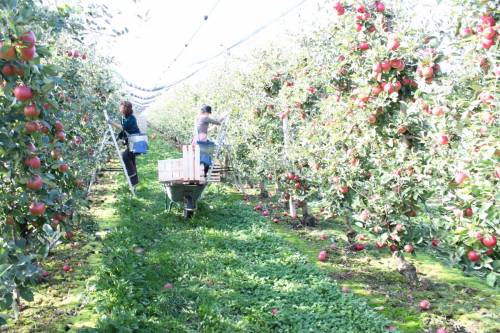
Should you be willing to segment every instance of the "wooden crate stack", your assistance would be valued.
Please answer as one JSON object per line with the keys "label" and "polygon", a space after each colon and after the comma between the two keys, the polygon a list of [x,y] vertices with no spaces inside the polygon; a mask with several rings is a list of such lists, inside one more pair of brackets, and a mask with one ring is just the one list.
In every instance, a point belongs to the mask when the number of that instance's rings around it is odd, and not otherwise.
{"label": "wooden crate stack", "polygon": [[[200,151],[199,146],[182,145],[183,157],[180,159],[158,160],[158,171],[159,181],[162,182],[188,184],[205,183],[207,180],[204,175],[204,167],[200,163]],[[213,170],[210,178],[207,182],[220,182],[221,178],[221,166],[214,163],[212,166]]]}

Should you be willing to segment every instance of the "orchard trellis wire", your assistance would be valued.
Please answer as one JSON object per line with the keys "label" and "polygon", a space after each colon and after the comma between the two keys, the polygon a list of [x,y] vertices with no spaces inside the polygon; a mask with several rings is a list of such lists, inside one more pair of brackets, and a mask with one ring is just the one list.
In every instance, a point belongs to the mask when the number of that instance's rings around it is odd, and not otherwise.
{"label": "orchard trellis wire", "polygon": [[[253,37],[303,5],[310,0],[302,0],[279,15],[241,39],[213,56],[203,59],[192,64],[193,65],[204,65],[182,78],[170,84],[157,86],[150,88],[146,88],[138,86],[126,80],[123,80],[128,87],[145,92],[155,92],[156,94],[144,97],[131,93],[131,96],[142,101],[141,104],[134,100],[134,104],[138,105],[142,108],[149,106],[154,102],[156,98],[160,96],[167,90],[187,80],[201,71],[208,67],[209,63],[214,60],[233,49],[241,45]],[[166,70],[162,71],[162,75],[169,69],[171,69],[173,64],[177,61],[184,51],[190,44],[200,30],[203,24],[203,21],[195,32],[184,46],[176,57],[171,61]],[[220,1],[218,0],[212,8],[209,14],[204,17],[204,23],[208,18],[208,17],[216,8]],[[144,100],[148,101],[144,103]]]}

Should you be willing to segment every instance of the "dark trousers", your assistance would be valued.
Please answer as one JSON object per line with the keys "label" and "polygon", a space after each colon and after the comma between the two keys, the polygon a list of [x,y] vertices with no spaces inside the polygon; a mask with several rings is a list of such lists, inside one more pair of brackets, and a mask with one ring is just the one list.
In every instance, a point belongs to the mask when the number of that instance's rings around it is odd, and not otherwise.
{"label": "dark trousers", "polygon": [[136,185],[139,181],[137,173],[136,163],[136,159],[135,154],[129,151],[129,149],[127,149],[122,153],[122,157],[126,167],[128,175],[130,178],[132,185]]}

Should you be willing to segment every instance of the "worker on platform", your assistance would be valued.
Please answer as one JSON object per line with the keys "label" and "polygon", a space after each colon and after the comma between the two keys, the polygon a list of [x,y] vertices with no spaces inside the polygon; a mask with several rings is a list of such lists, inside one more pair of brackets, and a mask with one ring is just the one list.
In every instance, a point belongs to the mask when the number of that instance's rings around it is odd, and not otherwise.
{"label": "worker on platform", "polygon": [[200,114],[196,117],[195,122],[194,136],[192,142],[193,147],[196,144],[200,145],[200,161],[204,166],[205,176],[206,176],[209,168],[212,163],[210,154],[208,154],[204,151],[209,147],[203,147],[209,145],[214,145],[208,139],[208,130],[210,124],[220,125],[225,116],[220,119],[211,118],[212,110],[211,106],[205,104],[201,109]]}
{"label": "worker on platform", "polygon": [[208,142],[208,129],[210,124],[220,125],[224,117],[221,119],[217,119],[211,118],[212,110],[211,106],[205,104],[201,109],[200,114],[196,117],[195,124],[195,134],[193,138],[193,146],[197,141],[204,142]]}
{"label": "worker on platform", "polygon": [[138,184],[139,180],[137,173],[136,162],[136,158],[135,153],[131,152],[129,147],[128,136],[134,134],[139,134],[140,130],[137,124],[136,118],[133,114],[133,109],[132,104],[128,101],[122,101],[120,105],[120,111],[122,115],[121,123],[111,122],[112,126],[121,130],[117,138],[124,140],[126,148],[122,153],[122,157],[127,170],[128,175],[134,188]]}

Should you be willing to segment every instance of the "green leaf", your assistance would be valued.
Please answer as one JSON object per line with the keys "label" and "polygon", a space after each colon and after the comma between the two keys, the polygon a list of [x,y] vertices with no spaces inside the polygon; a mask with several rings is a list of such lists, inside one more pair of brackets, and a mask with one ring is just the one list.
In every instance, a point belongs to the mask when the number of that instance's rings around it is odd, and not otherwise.
{"label": "green leaf", "polygon": [[493,272],[492,272],[488,274],[486,278],[486,281],[489,286],[494,287],[496,283],[497,277],[497,273]]}
{"label": "green leaf", "polygon": [[34,299],[34,295],[31,289],[30,289],[26,287],[22,287],[19,289],[19,293],[21,297],[25,300],[29,302],[32,302]]}

